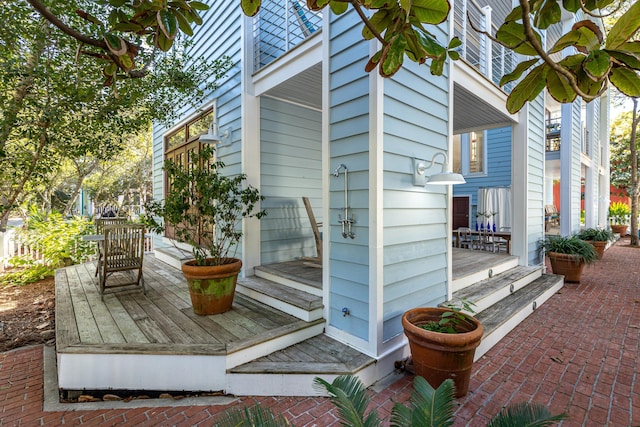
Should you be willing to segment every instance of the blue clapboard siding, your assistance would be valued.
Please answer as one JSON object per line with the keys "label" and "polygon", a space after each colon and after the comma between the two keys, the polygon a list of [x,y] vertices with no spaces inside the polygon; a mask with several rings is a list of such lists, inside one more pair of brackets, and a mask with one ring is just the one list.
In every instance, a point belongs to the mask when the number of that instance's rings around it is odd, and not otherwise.
{"label": "blue clapboard siding", "polygon": [[[194,58],[203,57],[212,60],[225,56],[229,56],[235,65],[219,82],[219,87],[212,93],[208,94],[202,102],[197,104],[193,100],[182,105],[175,105],[179,118],[172,124],[166,126],[154,122],[153,131],[153,189],[155,198],[160,199],[164,197],[164,175],[162,169],[162,165],[164,157],[164,144],[163,137],[171,128],[192,118],[199,110],[212,101],[216,100],[218,122],[223,130],[228,127],[233,129],[231,136],[232,146],[219,149],[218,157],[226,163],[225,174],[237,174],[241,172],[240,144],[241,108],[241,24],[243,17],[239,7],[230,7],[229,2],[217,1],[209,2],[211,9],[202,13],[203,25],[195,28],[193,39],[193,44],[189,46],[189,57]],[[240,250],[237,255],[242,255]]]}
{"label": "blue clapboard siding", "polygon": [[466,183],[453,186],[453,192],[454,196],[471,195],[472,212],[470,212],[471,226],[475,226],[475,214],[477,210],[478,203],[477,196],[479,189],[485,187],[500,187],[511,186],[512,182],[512,127],[504,127],[502,128],[490,129],[486,131],[487,162],[486,174],[481,176],[465,176]]}
{"label": "blue clapboard siding", "polygon": [[[444,187],[437,186],[428,188],[413,185],[412,158],[430,159],[436,152],[448,151],[449,85],[446,70],[444,76],[432,76],[427,66],[420,66],[406,59],[402,69],[391,79],[383,80],[384,89],[383,202],[383,276],[377,279],[383,281],[383,340],[386,341],[402,333],[401,316],[406,310],[419,306],[434,305],[445,300],[447,291],[447,197]],[[447,25],[443,25],[435,30],[445,32],[437,34],[438,38],[446,38]]]}
{"label": "blue clapboard siding", "polygon": [[318,111],[266,97],[261,97],[261,123],[260,127],[261,143],[261,192],[265,199],[261,205],[267,212],[267,216],[261,220],[261,263],[266,264],[290,260],[303,257],[316,255],[315,241],[308,217],[302,201],[303,196],[309,197],[317,221],[322,222],[321,163],[321,127],[322,113]]}
{"label": "blue clapboard siding", "polygon": [[[362,40],[361,22],[352,8],[348,13],[337,16],[332,14],[329,29],[329,85],[330,101],[329,124],[330,155],[329,166],[331,171],[344,163],[349,171],[349,203],[357,221],[353,228],[355,239],[343,239],[337,216],[343,214],[344,202],[344,175],[329,178],[329,218],[324,218],[324,238],[330,240],[330,292],[329,305],[331,325],[368,342],[369,320],[369,215],[368,211],[369,197],[369,104],[369,77],[364,70],[369,51],[369,43]],[[343,307],[349,308],[350,316],[342,316]]]}
{"label": "blue clapboard siding", "polygon": [[544,175],[545,141],[546,133],[544,109],[544,95],[540,95],[533,101],[529,102],[528,129],[528,162],[527,185],[527,226],[526,231],[527,237],[528,265],[534,265],[539,263],[539,240],[544,234],[544,219],[543,215],[544,205]]}

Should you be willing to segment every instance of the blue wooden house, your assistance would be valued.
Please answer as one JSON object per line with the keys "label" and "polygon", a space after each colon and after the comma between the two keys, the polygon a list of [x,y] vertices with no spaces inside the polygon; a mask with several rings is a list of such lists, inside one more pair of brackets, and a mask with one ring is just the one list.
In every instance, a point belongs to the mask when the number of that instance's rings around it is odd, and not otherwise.
{"label": "blue wooden house", "polygon": [[[237,394],[315,394],[310,380],[319,373],[329,378],[335,372],[301,367],[270,371],[264,358],[320,335],[361,355],[364,362],[349,369],[369,384],[393,372],[395,364],[410,355],[400,320],[406,310],[419,306],[433,306],[456,299],[456,294],[492,280],[506,281],[497,296],[476,301],[479,316],[488,311],[504,312],[506,317],[488,330],[477,356],[482,355],[524,317],[562,287],[562,280],[545,276],[537,245],[544,234],[544,206],[549,203],[549,182],[562,179],[562,231],[575,231],[579,225],[579,187],[584,180],[588,224],[603,223],[608,186],[607,99],[560,106],[541,95],[513,116],[505,110],[507,92],[495,82],[517,62],[513,55],[468,28],[467,13],[480,27],[494,31],[511,8],[511,1],[455,2],[450,19],[436,29],[440,41],[457,35],[462,39],[461,60],[447,63],[443,76],[432,76],[427,67],[408,62],[392,79],[363,71],[375,45],[361,37],[361,22],[353,11],[338,16],[307,10],[305,2],[265,0],[257,17],[245,17],[236,2],[210,0],[211,9],[203,13],[204,24],[196,30],[189,55],[216,58],[228,55],[235,65],[200,107],[176,105],[182,117],[170,127],[154,126],[154,196],[163,199],[166,186],[162,163],[167,157],[181,161],[189,150],[201,147],[200,137],[215,122],[221,136],[216,155],[226,163],[225,174],[247,173],[248,182],[262,190],[267,217],[243,223],[244,236],[238,254],[244,265],[237,292],[313,323],[313,328],[283,337],[276,343],[256,345],[253,357],[224,364],[221,383],[211,387]],[[501,223],[511,234],[510,254],[491,254],[454,248],[454,230],[460,226],[475,227],[475,213],[498,209]],[[436,161],[427,176],[444,168],[445,153],[454,169],[466,176],[466,185],[425,185],[425,176],[415,172],[417,163]],[[562,145],[557,158],[548,157],[550,118],[560,117]],[[322,260],[308,261],[319,253],[303,198],[309,199],[316,222],[322,222]],[[178,266],[168,236],[158,240],[157,257]],[[538,288],[516,312],[508,298],[518,291]],[[489,193],[503,194],[496,209]],[[305,309],[292,300],[308,301]]]}

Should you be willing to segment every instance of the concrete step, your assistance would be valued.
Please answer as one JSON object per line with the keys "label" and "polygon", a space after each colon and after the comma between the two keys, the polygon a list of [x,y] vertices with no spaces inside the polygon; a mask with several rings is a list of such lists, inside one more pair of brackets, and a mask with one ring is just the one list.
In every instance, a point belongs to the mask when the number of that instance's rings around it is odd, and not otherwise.
{"label": "concrete step", "polygon": [[474,303],[473,309],[475,313],[480,313],[498,302],[504,298],[524,287],[538,278],[542,275],[542,266],[517,266],[501,273],[493,275],[472,285],[453,293],[452,299],[439,305],[442,306],[454,305],[459,307],[464,300]]}
{"label": "concrete step", "polygon": [[535,310],[563,287],[564,281],[562,276],[544,274],[526,286],[504,298],[476,315],[474,316],[482,323],[484,330],[483,339],[475,354],[476,360],[483,355]]}
{"label": "concrete step", "polygon": [[236,291],[244,295],[262,303],[270,306],[308,322],[321,319],[323,314],[323,310],[322,297],[314,295],[299,289],[256,276],[238,279]]}

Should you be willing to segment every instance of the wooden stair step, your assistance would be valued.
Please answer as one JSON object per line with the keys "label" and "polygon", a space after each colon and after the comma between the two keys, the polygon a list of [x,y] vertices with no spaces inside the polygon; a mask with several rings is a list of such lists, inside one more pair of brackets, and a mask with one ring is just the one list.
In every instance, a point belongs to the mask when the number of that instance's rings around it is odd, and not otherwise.
{"label": "wooden stair step", "polygon": [[316,375],[321,374],[340,375],[353,374],[376,362],[374,359],[348,346],[330,338],[325,335],[318,335],[302,342],[236,367],[232,368],[228,372],[242,374],[274,374],[278,375],[289,374],[309,374]]}
{"label": "wooden stair step", "polygon": [[538,307],[557,292],[564,284],[563,276],[545,274],[526,286],[474,316],[482,323],[484,330],[483,339],[476,353],[476,359],[485,353],[512,330]]}
{"label": "wooden stair step", "polygon": [[460,306],[464,300],[476,304],[473,308],[475,313],[479,313],[506,297],[524,287],[542,275],[542,267],[538,266],[517,266],[504,272],[478,282],[472,285],[453,293],[452,299],[439,305],[445,307],[449,305]]}
{"label": "wooden stair step", "polygon": [[237,292],[278,309],[306,321],[321,319],[323,307],[322,298],[297,289],[256,276],[246,278],[238,279],[237,288]]}
{"label": "wooden stair step", "polygon": [[305,264],[304,260],[293,260],[295,261],[284,262],[271,265],[263,265],[255,267],[255,276],[266,279],[301,290],[320,297],[322,296],[322,269],[310,266]]}

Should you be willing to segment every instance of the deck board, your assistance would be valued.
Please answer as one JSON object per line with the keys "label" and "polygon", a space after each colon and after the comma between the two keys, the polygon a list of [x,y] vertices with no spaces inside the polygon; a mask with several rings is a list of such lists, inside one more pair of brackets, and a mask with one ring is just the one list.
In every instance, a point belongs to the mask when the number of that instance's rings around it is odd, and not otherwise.
{"label": "deck board", "polygon": [[481,270],[487,267],[501,262],[505,262],[516,257],[511,255],[494,253],[487,251],[476,250],[456,248],[452,248],[452,276],[453,280],[463,277]]}
{"label": "deck board", "polygon": [[[221,354],[233,352],[314,323],[308,323],[237,294],[231,311],[216,316],[197,316],[191,308],[187,286],[181,272],[158,260],[152,255],[145,256],[143,272],[147,291],[145,296],[139,287],[123,288],[113,291],[107,290],[102,301],[96,283],[94,262],[59,269],[56,273],[56,302],[57,352],[82,353],[109,353],[128,352],[148,354]],[[115,282],[129,280],[127,273],[115,273],[108,278]]]}

